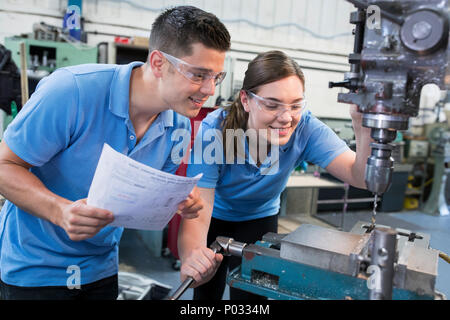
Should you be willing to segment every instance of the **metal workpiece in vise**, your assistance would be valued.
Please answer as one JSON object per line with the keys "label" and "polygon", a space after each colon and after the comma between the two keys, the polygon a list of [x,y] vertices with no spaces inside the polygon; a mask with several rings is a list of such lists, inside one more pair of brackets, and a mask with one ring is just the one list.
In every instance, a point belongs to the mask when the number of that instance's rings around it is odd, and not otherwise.
{"label": "metal workpiece in vise", "polygon": [[[363,115],[362,125],[371,129],[371,136],[374,141],[371,145],[371,154],[367,161],[365,176],[367,189],[376,194],[382,194],[390,187],[393,169],[392,148],[391,143],[396,137],[397,130],[408,130],[409,118],[418,116],[421,89],[425,84],[434,83],[443,90],[449,89],[450,68],[448,63],[449,51],[449,0],[346,0],[356,6],[357,10],[351,14],[350,23],[355,24],[353,53],[349,54],[350,72],[345,74],[345,82],[330,82],[328,87],[343,87],[349,89],[349,93],[338,93],[338,102],[356,104]],[[378,9],[380,20],[376,21],[376,15]]]}
{"label": "metal workpiece in vise", "polygon": [[221,249],[221,253],[226,256],[236,256],[241,257],[243,253],[243,251],[247,244],[245,243],[236,241],[232,238],[220,236],[218,236],[215,241],[215,242],[219,244]]}
{"label": "metal workpiece in vise", "polygon": [[365,264],[369,267],[364,271],[371,274],[369,281],[368,279],[369,295],[369,300],[392,300],[392,293],[394,285],[395,263],[398,259],[397,244],[397,233],[394,229],[388,228],[374,228],[367,249],[364,254],[357,256],[358,261]]}
{"label": "metal workpiece in vise", "polygon": [[[244,249],[247,244],[240,242],[236,241],[232,238],[220,236],[219,235],[216,239],[209,247],[214,253],[220,253],[226,256],[231,255],[241,257]],[[178,300],[188,288],[192,285],[195,280],[191,277],[187,277],[174,293],[173,295],[168,298],[168,300]]]}

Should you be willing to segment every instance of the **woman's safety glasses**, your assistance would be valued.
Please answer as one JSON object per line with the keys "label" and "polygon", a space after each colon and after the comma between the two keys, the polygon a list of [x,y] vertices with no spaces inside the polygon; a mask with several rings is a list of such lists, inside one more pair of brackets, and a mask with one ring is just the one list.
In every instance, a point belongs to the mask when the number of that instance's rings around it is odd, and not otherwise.
{"label": "woman's safety glasses", "polygon": [[214,79],[214,83],[216,86],[220,84],[226,76],[226,72],[224,71],[216,73],[208,69],[197,66],[192,65],[182,60],[161,51],[159,51],[179,73],[195,84],[201,85],[207,81]]}
{"label": "woman's safety glasses", "polygon": [[259,109],[272,115],[275,117],[281,116],[284,112],[288,111],[292,117],[299,116],[304,109],[306,105],[306,100],[304,96],[299,102],[291,104],[287,104],[267,98],[264,98],[257,95],[250,91],[245,91],[250,97],[255,99],[256,104]]}

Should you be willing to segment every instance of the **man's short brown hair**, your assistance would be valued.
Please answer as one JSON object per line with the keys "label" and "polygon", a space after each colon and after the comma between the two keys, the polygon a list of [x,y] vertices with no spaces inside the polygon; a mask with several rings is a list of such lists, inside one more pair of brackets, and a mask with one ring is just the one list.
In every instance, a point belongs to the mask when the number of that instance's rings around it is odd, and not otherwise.
{"label": "man's short brown hair", "polygon": [[192,45],[195,43],[202,43],[205,47],[222,51],[227,51],[230,47],[230,36],[228,31],[222,22],[213,14],[192,6],[180,6],[168,9],[158,16],[152,26],[149,42],[149,51],[159,50],[178,57],[184,56],[188,56],[192,54]]}

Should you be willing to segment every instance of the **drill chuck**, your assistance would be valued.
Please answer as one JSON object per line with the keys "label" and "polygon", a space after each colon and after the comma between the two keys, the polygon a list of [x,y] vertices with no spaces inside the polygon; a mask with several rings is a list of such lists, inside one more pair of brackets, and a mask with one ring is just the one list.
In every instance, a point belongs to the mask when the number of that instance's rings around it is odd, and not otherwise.
{"label": "drill chuck", "polygon": [[393,166],[394,161],[391,156],[392,150],[392,146],[388,144],[378,143],[371,143],[371,156],[368,158],[365,173],[365,179],[366,185],[368,190],[376,194],[381,194],[387,191],[391,183],[392,178]]}
{"label": "drill chuck", "polygon": [[374,141],[370,144],[371,150],[371,154],[367,160],[365,175],[366,186],[368,190],[376,194],[381,195],[389,189],[392,180],[392,176],[394,160],[391,156],[393,148],[393,146],[389,143],[395,140],[397,134],[397,130],[404,130],[408,128],[408,116],[404,115],[394,115],[367,113],[363,113],[363,126],[371,128],[371,136]]}

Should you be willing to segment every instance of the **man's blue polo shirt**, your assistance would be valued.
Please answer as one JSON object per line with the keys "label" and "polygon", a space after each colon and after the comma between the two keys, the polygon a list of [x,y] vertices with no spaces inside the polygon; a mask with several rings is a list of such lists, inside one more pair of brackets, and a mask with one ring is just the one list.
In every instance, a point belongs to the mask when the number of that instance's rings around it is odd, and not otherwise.
{"label": "man's blue polo shirt", "polygon": [[[248,154],[248,145],[245,141],[245,164],[239,164],[237,159],[232,165],[227,159],[222,160],[222,164],[211,163],[213,159],[220,159],[214,155],[219,148],[212,146],[216,140],[222,143],[222,123],[227,112],[222,109],[218,109],[207,116],[202,122],[193,147],[187,173],[188,176],[194,176],[200,173],[204,174],[198,184],[199,187],[215,189],[215,198],[212,216],[216,218],[227,221],[243,221],[267,217],[278,213],[280,205],[280,194],[284,190],[291,172],[304,161],[316,164],[323,168],[329,165],[332,160],[345,151],[349,150],[348,146],[328,127],[308,111],[304,112],[300,121],[287,144],[283,146],[275,146],[278,150],[269,150],[269,155],[259,168]],[[202,150],[200,154],[196,148]]]}
{"label": "man's blue polo shirt", "polygon": [[[137,145],[136,136],[129,114],[129,90],[131,70],[135,67],[142,66],[142,62],[134,62],[127,65],[83,65],[59,69],[41,81],[30,99],[4,133],[4,141],[16,155],[33,166],[30,171],[38,177],[49,190],[58,195],[73,201],[86,198],[104,143],[108,144],[114,149],[142,163],[173,174],[179,166],[171,161],[171,149],[178,142],[171,139],[172,132],[177,129],[190,130],[190,121],[185,117],[177,114],[171,110],[160,113]],[[5,283],[18,286],[65,286],[74,264],[80,268],[81,284],[90,283],[118,273],[118,244],[124,228],[104,227],[95,237],[82,241],[71,241],[63,229],[46,220],[38,218],[20,209],[7,200],[0,214],[0,268],[1,278]]]}

